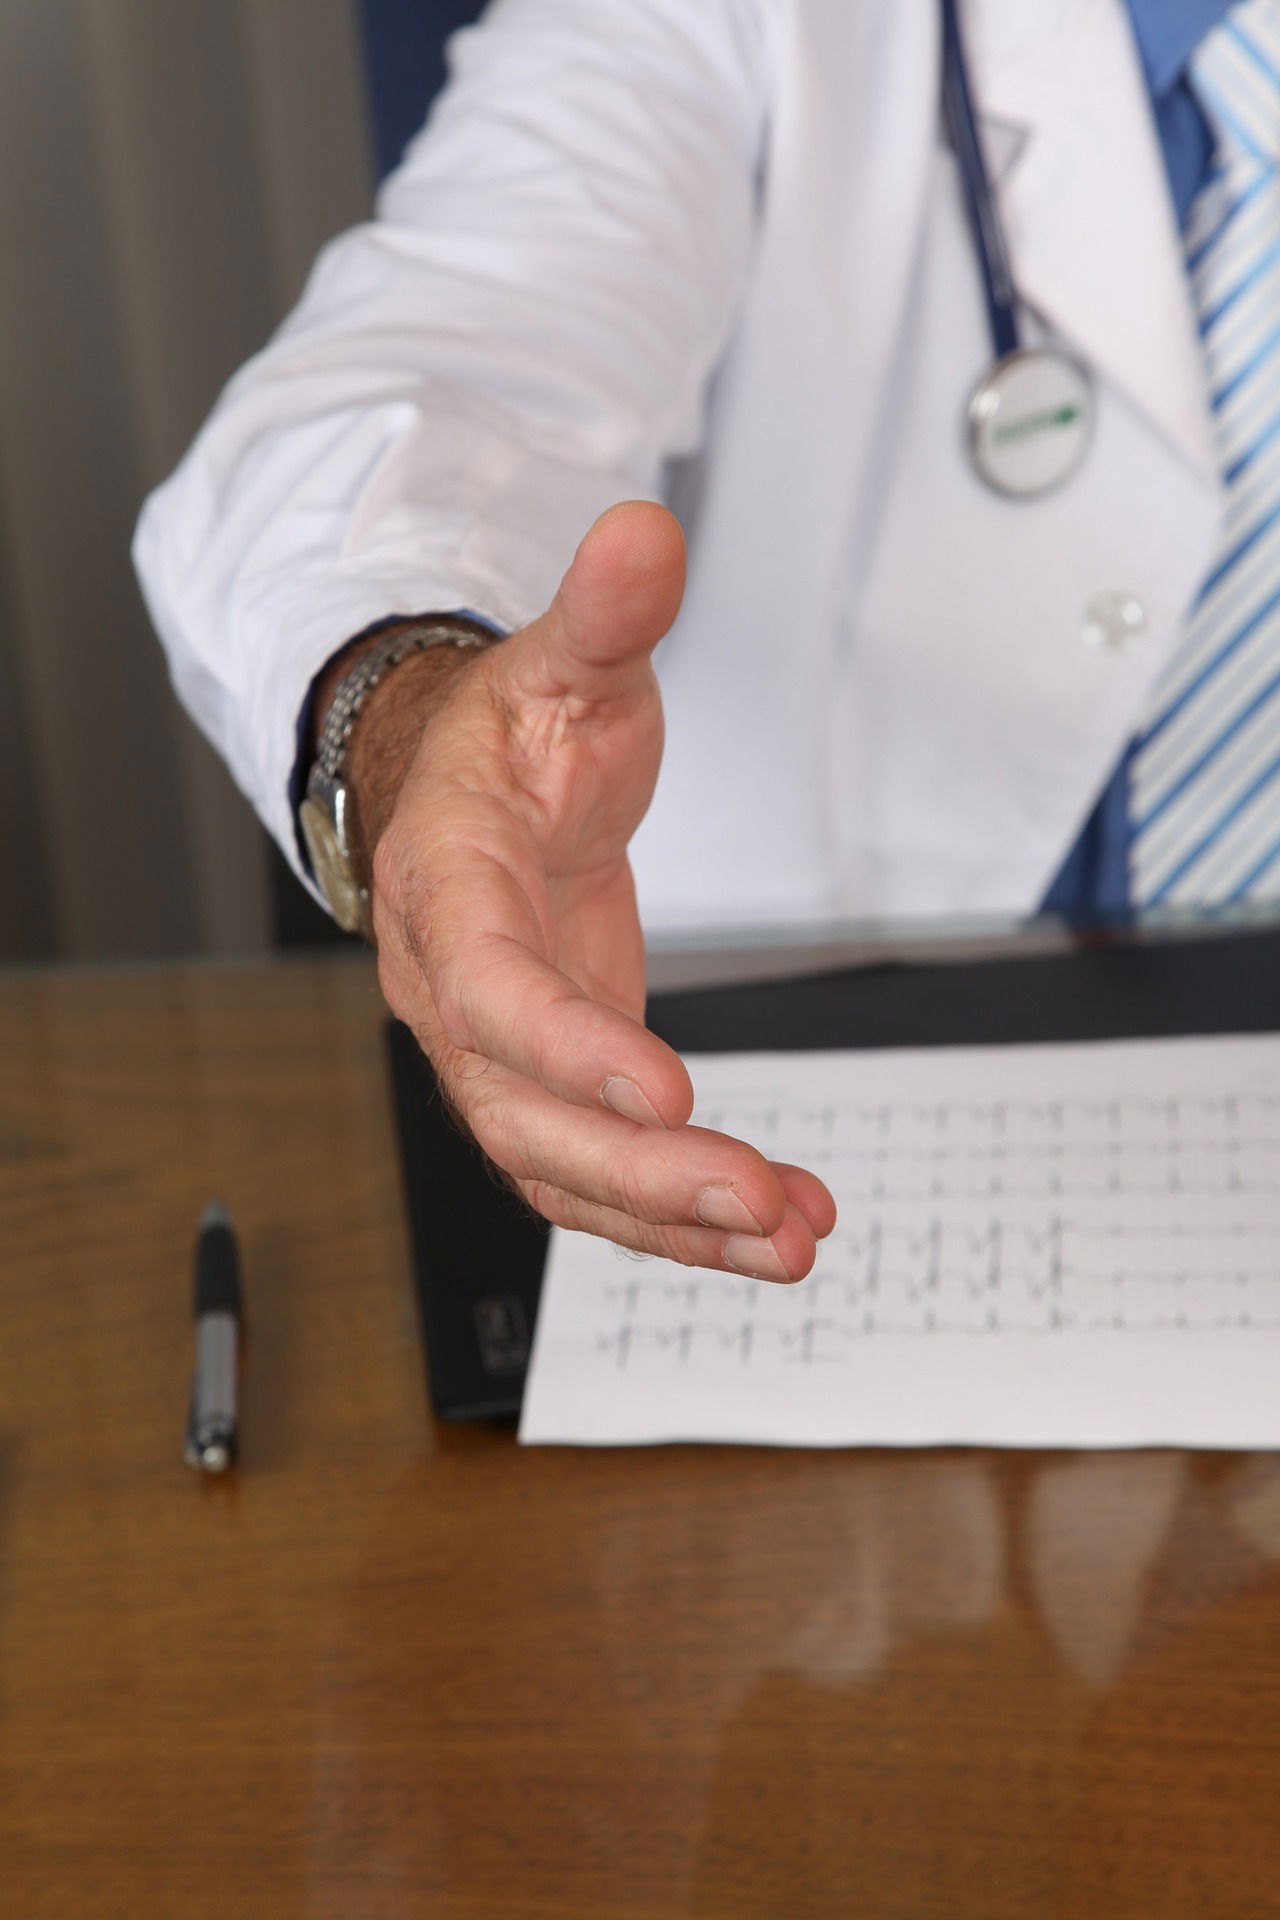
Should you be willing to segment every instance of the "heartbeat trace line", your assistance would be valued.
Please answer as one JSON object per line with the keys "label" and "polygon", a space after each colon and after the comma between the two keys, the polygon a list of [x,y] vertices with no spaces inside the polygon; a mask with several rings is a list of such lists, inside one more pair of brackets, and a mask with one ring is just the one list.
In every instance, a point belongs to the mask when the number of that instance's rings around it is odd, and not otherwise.
{"label": "heartbeat trace line", "polygon": [[853,1345],[871,1336],[930,1337],[940,1334],[958,1334],[982,1338],[1007,1334],[1058,1336],[1067,1332],[1092,1333],[1207,1332],[1280,1330],[1280,1311],[1264,1317],[1249,1311],[1202,1316],[1174,1313],[1131,1320],[1122,1313],[1087,1315],[1056,1313],[1047,1321],[1005,1320],[992,1311],[979,1323],[929,1316],[923,1321],[847,1323],[822,1316],[811,1317],[791,1328],[748,1320],[733,1325],[687,1321],[668,1328],[627,1325],[595,1335],[597,1352],[615,1355],[619,1368],[624,1370],[638,1348],[645,1346],[671,1353],[687,1366],[696,1341],[705,1340],[728,1354],[737,1349],[739,1361],[747,1366],[760,1346],[774,1346],[782,1359],[813,1365],[846,1359],[845,1355],[827,1355],[816,1350],[820,1333]]}
{"label": "heartbeat trace line", "polygon": [[887,1132],[897,1119],[947,1130],[957,1121],[989,1123],[995,1131],[1006,1132],[1011,1116],[1030,1117],[1064,1130],[1069,1116],[1081,1116],[1092,1130],[1102,1117],[1118,1129],[1130,1114],[1162,1119],[1172,1128],[1184,1129],[1189,1115],[1220,1116],[1234,1133],[1239,1129],[1244,1112],[1251,1109],[1280,1118],[1280,1092],[1261,1091],[1220,1096],[1184,1094],[1155,1097],[1116,1096],[1100,1100],[1058,1100],[1039,1102],[1010,1098],[992,1102],[877,1102],[869,1105],[849,1100],[789,1106],[780,1089],[746,1090],[698,1104],[694,1115],[700,1124],[708,1124],[710,1114],[757,1114],[773,1125],[820,1125],[833,1132],[838,1121]]}
{"label": "heartbeat trace line", "polygon": [[[809,1310],[799,1321],[779,1319],[754,1282],[700,1273],[687,1279],[636,1275],[603,1290],[615,1324],[596,1331],[596,1347],[623,1367],[642,1348],[687,1360],[705,1342],[748,1363],[762,1349],[808,1365],[841,1358],[851,1344],[880,1334],[1130,1332],[1280,1328],[1280,1210],[1264,1204],[1280,1194],[1280,1093],[978,1103],[821,1103],[782,1113],[771,1095],[754,1090],[703,1104],[697,1120],[809,1158],[811,1165],[855,1168],[862,1180],[838,1185],[843,1204],[873,1210],[870,1220],[834,1234],[804,1290]],[[1042,1210],[1034,1221],[949,1219],[947,1205],[1005,1205],[1032,1202]],[[1106,1217],[1118,1205],[1153,1201],[1175,1216],[1147,1222]],[[1213,1218],[1229,1206],[1256,1214],[1259,1199],[1268,1219]],[[928,1213],[908,1222],[892,1217],[903,1206]],[[912,1172],[925,1175],[922,1184],[896,1184]],[[1128,1243],[1139,1243],[1146,1255],[1136,1264]],[[972,1176],[988,1168],[986,1186]]]}

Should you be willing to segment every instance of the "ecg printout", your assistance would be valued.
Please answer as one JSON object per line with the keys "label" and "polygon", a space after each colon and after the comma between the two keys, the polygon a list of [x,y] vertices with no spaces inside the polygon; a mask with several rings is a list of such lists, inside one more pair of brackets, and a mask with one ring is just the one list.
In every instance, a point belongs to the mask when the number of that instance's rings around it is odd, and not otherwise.
{"label": "ecg printout", "polygon": [[965,1443],[1079,1446],[1166,1444],[1235,1447],[1280,1446],[1280,1035],[1019,1047],[691,1056],[699,1123],[747,1138],[770,1157],[812,1167],[835,1193],[840,1219],[808,1279],[789,1288],[633,1256],[582,1234],[553,1235],[520,1431],[524,1441],[606,1443],[698,1439],[807,1445]]}

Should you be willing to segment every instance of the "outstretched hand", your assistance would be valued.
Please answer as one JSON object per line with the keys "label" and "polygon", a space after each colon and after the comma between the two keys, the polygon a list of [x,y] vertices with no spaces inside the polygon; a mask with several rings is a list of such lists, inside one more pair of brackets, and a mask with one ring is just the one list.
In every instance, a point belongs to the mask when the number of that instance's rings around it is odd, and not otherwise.
{"label": "outstretched hand", "polygon": [[373,857],[372,905],[382,987],[390,1007],[418,1036],[449,1098],[486,1153],[548,1220],[676,1261],[779,1281],[800,1279],[813,1265],[816,1241],[834,1225],[835,1206],[823,1184],[805,1170],[771,1162],[745,1143],[689,1124],[693,1090],[680,1057],[644,1027],[643,948],[626,848],[653,794],[662,748],[662,708],[649,657],[678,612],[684,579],[683,542],[675,519],[655,504],[633,503],[610,510],[588,532],[547,614],[457,672],[421,733]]}

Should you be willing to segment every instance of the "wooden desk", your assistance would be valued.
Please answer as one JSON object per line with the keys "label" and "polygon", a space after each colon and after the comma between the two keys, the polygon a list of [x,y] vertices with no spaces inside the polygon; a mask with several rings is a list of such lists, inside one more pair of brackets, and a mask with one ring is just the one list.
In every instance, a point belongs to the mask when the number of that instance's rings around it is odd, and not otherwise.
{"label": "wooden desk", "polygon": [[[433,1429],[426,1413],[369,968],[347,962],[246,970],[12,977],[0,981],[0,1905],[15,1920],[439,1916],[441,1920],[671,1920],[671,1916],[974,1920],[1247,1920],[1280,1913],[1280,1465],[1268,1458],[776,1453],[707,1448],[618,1453],[518,1450],[510,1430]],[[179,1459],[190,1348],[188,1273],[193,1221],[212,1192],[230,1200],[242,1228],[252,1326],[241,1473],[229,1483],[199,1482]]]}

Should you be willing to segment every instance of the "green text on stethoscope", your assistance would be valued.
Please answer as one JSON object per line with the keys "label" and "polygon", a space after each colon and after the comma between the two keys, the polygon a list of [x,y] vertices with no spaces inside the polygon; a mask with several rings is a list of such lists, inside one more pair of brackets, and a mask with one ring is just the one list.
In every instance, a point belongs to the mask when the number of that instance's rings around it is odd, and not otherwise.
{"label": "green text on stethoscope", "polygon": [[1060,406],[1036,412],[994,427],[992,437],[998,445],[1022,440],[1042,431],[1075,425],[1082,417],[1082,408],[1072,403],[1066,403]]}

